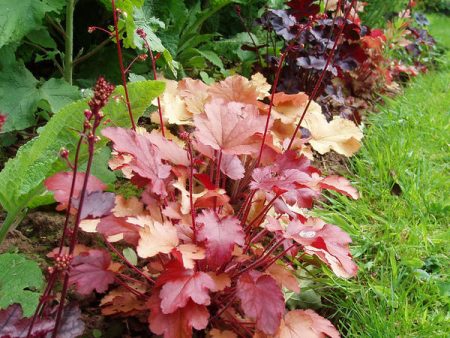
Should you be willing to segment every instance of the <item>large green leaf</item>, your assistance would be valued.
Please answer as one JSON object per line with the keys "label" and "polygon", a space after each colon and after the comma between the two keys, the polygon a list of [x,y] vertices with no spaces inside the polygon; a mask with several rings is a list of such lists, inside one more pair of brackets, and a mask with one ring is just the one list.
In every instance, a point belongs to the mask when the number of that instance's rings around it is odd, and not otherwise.
{"label": "large green leaf", "polygon": [[[80,129],[84,119],[83,113],[87,107],[87,100],[80,100],[66,106],[53,116],[46,126],[42,128],[38,136],[20,148],[15,158],[8,161],[0,175],[0,203],[8,213],[8,217],[0,230],[0,244],[8,230],[34,197],[44,192],[43,181],[54,173],[67,169],[58,156],[59,151],[63,146],[73,153],[79,138],[76,130]],[[141,116],[154,98],[162,93],[164,89],[164,83],[159,81],[143,81],[129,84],[130,100],[135,118]],[[103,110],[105,114],[111,121],[110,125],[126,127],[131,126],[126,106],[123,100],[111,100]],[[119,86],[112,96],[119,96],[124,94],[123,87]],[[87,158],[87,153],[83,147],[80,158],[82,164]],[[103,138],[97,145],[97,152],[106,144],[107,140]],[[105,126],[101,125],[100,129]]]}
{"label": "large green leaf", "polygon": [[37,80],[21,61],[13,63],[11,63],[0,60],[0,111],[8,116],[7,120],[1,131],[2,133],[17,130],[22,130],[35,124],[35,113],[40,102],[44,101],[44,105],[49,111],[56,112],[65,105],[81,97],[78,88],[70,85],[62,79],[51,79],[42,84]]}
{"label": "large green leaf", "polygon": [[31,316],[34,312],[39,301],[40,293],[44,283],[43,275],[37,263],[26,258],[18,254],[7,253],[0,255],[0,308],[4,309],[10,305],[16,303],[21,304],[25,317]]}
{"label": "large green leaf", "polygon": [[0,0],[0,48],[5,45],[19,41],[30,32],[40,27],[46,12],[57,11],[62,10],[61,0],[21,0],[17,1],[9,0]]}
{"label": "large green leaf", "polygon": [[5,67],[1,67],[0,78],[0,111],[8,116],[7,121],[3,127],[2,132],[24,129],[35,124],[35,120],[34,113],[37,107],[39,100],[39,92],[37,88],[38,81],[34,77],[25,67],[22,63],[17,63]]}

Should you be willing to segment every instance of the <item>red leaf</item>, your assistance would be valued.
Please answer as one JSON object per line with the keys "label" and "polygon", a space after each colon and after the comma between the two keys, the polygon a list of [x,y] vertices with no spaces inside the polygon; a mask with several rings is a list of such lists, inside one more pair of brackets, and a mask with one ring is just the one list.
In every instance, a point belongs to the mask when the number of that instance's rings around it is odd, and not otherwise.
{"label": "red leaf", "polygon": [[217,150],[221,150],[225,153],[230,154],[250,154],[259,151],[259,144],[254,142],[252,136],[258,133],[263,133],[266,121],[265,117],[259,115],[257,107],[253,105],[247,105],[236,102],[226,102],[216,99],[214,99],[205,105],[205,114],[197,115],[194,116],[194,123],[196,127],[195,136],[198,141]]}
{"label": "red leaf", "polygon": [[305,338],[324,338],[326,335],[332,338],[338,338],[340,337],[339,333],[330,321],[320,316],[313,311],[308,309],[309,310],[296,310],[288,312],[285,316],[275,337],[276,338],[296,338],[300,337]]}
{"label": "red leaf", "polygon": [[320,189],[317,185],[321,180],[319,171],[310,165],[310,161],[303,155],[299,157],[292,151],[286,151],[285,153],[278,155],[274,163],[268,166],[254,169],[252,177],[254,181],[249,185],[253,189],[260,189],[266,192],[284,192],[283,197],[287,199],[288,203],[292,204],[296,202],[302,207],[308,208],[312,206],[312,199],[320,194]]}
{"label": "red leaf", "polygon": [[211,269],[217,268],[231,260],[234,244],[240,245],[244,245],[244,233],[238,219],[234,217],[227,217],[220,219],[214,211],[206,210],[203,213],[197,216],[197,222],[202,225],[198,229],[197,240],[206,242],[207,256],[207,261]]}
{"label": "red leaf", "polygon": [[237,296],[241,302],[241,306],[245,314],[256,321],[256,328],[267,334],[274,334],[278,328],[285,309],[285,303],[282,291],[276,282],[271,276],[262,274],[260,272],[253,270],[242,275],[237,282]]}
{"label": "red leaf", "polygon": [[312,16],[320,12],[320,6],[314,2],[317,2],[314,0],[292,0],[288,2],[288,6],[292,8],[292,14],[298,19],[306,18],[310,16]]}
{"label": "red leaf", "polygon": [[78,256],[74,257],[69,275],[69,284],[76,284],[76,288],[77,292],[84,295],[88,295],[95,290],[100,293],[105,292],[110,284],[114,282],[115,273],[109,270],[108,269],[111,263],[111,258],[109,253],[104,250],[98,250],[92,249],[87,252],[83,252]]}
{"label": "red leaf", "polygon": [[[53,192],[55,200],[60,203],[57,208],[57,210],[63,210],[67,207],[69,199],[70,191],[72,182],[73,174],[72,172],[61,172],[56,174],[45,180],[44,184],[48,190]],[[86,192],[89,193],[106,190],[107,186],[94,176],[90,175],[87,185]],[[86,173],[77,172],[76,177],[73,195],[73,199],[79,199]]]}
{"label": "red leaf", "polygon": [[139,226],[134,224],[128,223],[124,217],[116,217],[113,215],[109,215],[102,218],[96,228],[96,231],[102,234],[106,237],[108,241],[113,242],[118,241],[122,239],[126,242],[135,246],[137,246],[140,237],[139,232],[142,228]]}
{"label": "red leaf", "polygon": [[340,277],[347,278],[357,275],[357,266],[353,261],[349,249],[349,243],[351,243],[351,239],[348,234],[338,227],[334,225],[327,224],[318,218],[310,218],[304,223],[298,221],[294,221],[290,223],[287,229],[287,238],[291,238],[300,244],[304,246],[305,252],[316,256],[329,265],[335,274]]}
{"label": "red leaf", "polygon": [[174,265],[161,275],[157,282],[159,286],[163,283],[160,293],[161,304],[160,306],[163,313],[166,314],[174,313],[177,309],[184,308],[190,300],[195,303],[201,305],[210,305],[210,300],[209,291],[215,289],[216,285],[213,279],[206,272],[195,272],[192,270],[187,270],[183,268],[178,264]]}
{"label": "red leaf", "polygon": [[109,127],[102,130],[102,134],[113,141],[114,145],[113,147],[117,152],[132,155],[133,159],[124,166],[129,168],[136,174],[143,178],[149,179],[152,183],[150,186],[152,192],[156,194],[164,197],[167,195],[166,186],[164,180],[169,177],[171,168],[169,165],[163,164],[161,154],[159,150],[145,135],[136,133],[135,131],[126,129]]}
{"label": "red leaf", "polygon": [[334,190],[354,199],[358,199],[359,195],[357,189],[351,186],[350,182],[345,178],[340,176],[334,175],[330,175],[332,176],[325,177],[319,184],[322,188],[332,190]]}
{"label": "red leaf", "polygon": [[194,177],[201,182],[204,187],[209,190],[215,190],[216,188],[216,186],[212,183],[210,178],[209,175],[205,174],[194,174]]}
{"label": "red leaf", "polygon": [[199,330],[205,329],[208,325],[209,313],[206,307],[202,305],[199,305],[189,300],[185,306],[170,314],[165,314],[161,311],[160,300],[157,293],[154,293],[149,300],[148,305],[150,309],[150,314],[148,318],[150,329],[153,333],[160,335],[164,335],[164,338],[188,338],[192,337],[192,328]]}

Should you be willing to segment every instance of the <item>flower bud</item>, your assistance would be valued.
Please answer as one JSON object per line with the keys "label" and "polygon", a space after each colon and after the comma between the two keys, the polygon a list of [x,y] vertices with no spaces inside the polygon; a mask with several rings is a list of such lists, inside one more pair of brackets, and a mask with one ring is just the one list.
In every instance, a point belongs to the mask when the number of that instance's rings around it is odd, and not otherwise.
{"label": "flower bud", "polygon": [[69,151],[65,148],[61,148],[59,154],[61,157],[67,159],[69,155]]}

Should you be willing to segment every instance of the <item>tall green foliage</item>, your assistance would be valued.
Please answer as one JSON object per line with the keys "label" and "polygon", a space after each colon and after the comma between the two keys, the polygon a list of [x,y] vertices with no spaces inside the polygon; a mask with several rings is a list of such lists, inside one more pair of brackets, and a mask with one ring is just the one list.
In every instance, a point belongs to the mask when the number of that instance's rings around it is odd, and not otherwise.
{"label": "tall green foliage", "polygon": [[[64,164],[59,160],[58,153],[62,147],[73,151],[79,138],[78,130],[84,118],[83,113],[87,107],[87,100],[79,100],[63,108],[59,113],[55,115],[41,131],[37,137],[20,148],[15,158],[8,161],[0,175],[0,204],[8,213],[6,220],[0,229],[0,243],[4,238],[9,229],[20,220],[21,216],[28,206],[40,204],[32,201],[44,192],[43,181],[55,172],[64,170]],[[130,100],[135,118],[142,115],[152,100],[164,91],[164,83],[156,81],[134,82],[129,85]],[[122,100],[111,100],[104,109],[105,114],[111,121],[111,125],[129,127],[130,123],[125,104]],[[83,150],[80,156],[80,164],[87,158],[87,151]],[[106,140],[102,140],[97,145],[97,151],[102,151],[102,147],[106,144]],[[118,87],[113,95],[123,95],[123,87]]]}

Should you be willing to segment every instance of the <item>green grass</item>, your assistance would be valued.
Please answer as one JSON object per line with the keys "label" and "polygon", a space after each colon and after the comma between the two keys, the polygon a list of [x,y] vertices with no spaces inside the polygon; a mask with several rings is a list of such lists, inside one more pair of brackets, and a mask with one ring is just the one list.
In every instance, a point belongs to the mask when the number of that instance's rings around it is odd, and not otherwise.
{"label": "green grass", "polygon": [[[351,161],[354,180],[361,193],[361,199],[355,202],[335,195],[326,210],[321,211],[322,217],[348,231],[354,240],[352,251],[360,269],[357,278],[346,280],[333,278],[321,294],[335,311],[333,320],[345,337],[450,337],[449,277],[450,207],[449,143],[450,139],[450,78],[449,53],[446,54],[447,64],[413,81],[403,93],[379,108],[381,112],[371,116],[363,147],[358,156]],[[432,33],[443,43],[450,48],[449,17],[432,16]]]}

